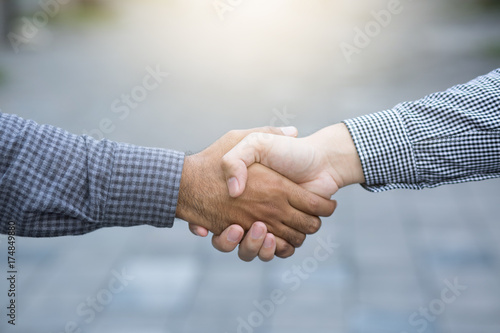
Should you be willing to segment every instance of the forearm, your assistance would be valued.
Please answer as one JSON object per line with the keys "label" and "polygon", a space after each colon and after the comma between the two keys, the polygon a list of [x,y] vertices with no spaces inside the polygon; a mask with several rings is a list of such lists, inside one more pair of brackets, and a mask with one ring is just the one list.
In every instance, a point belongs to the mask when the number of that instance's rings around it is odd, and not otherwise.
{"label": "forearm", "polygon": [[83,234],[103,227],[148,224],[160,227],[170,227],[174,219],[184,155],[180,153],[161,149],[146,148],[112,142],[107,140],[96,141],[89,137],[73,135],[51,126],[41,126],[31,121],[27,121],[12,115],[0,114],[0,138],[1,144],[0,177],[0,232],[6,233],[8,221],[15,221],[17,234],[22,236],[43,237]]}
{"label": "forearm", "polygon": [[500,69],[465,84],[456,86],[440,93],[436,93],[417,101],[399,104],[393,109],[345,121],[358,151],[366,183],[362,186],[371,191],[381,191],[397,188],[419,189],[447,184],[500,177]]}

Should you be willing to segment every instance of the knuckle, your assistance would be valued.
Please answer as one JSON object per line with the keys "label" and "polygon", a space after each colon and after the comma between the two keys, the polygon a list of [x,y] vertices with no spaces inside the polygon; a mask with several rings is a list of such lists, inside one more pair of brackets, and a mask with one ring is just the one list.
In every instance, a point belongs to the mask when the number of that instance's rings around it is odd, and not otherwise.
{"label": "knuckle", "polygon": [[330,216],[335,212],[336,206],[336,205],[332,203],[330,206],[326,215],[326,217]]}
{"label": "knuckle", "polygon": [[244,135],[244,131],[240,130],[230,130],[230,131],[226,133],[225,137],[230,141],[239,141]]}
{"label": "knuckle", "polygon": [[323,210],[322,208],[323,213],[322,216],[326,217],[331,216],[334,212],[336,208],[336,202],[331,200],[329,200],[329,201],[322,205]]}
{"label": "knuckle", "polygon": [[317,232],[321,228],[322,222],[320,218],[314,217],[316,218],[311,219],[307,225],[308,227],[308,234],[313,234]]}
{"label": "knuckle", "polygon": [[220,161],[222,167],[225,168],[226,168],[230,167],[232,163],[231,163],[232,161],[230,157],[230,156],[226,155],[228,154],[224,155],[221,159],[221,163]]}
{"label": "knuckle", "polygon": [[237,136],[240,131],[238,130],[230,130],[226,135],[230,137],[234,137]]}
{"label": "knuckle", "polygon": [[282,224],[281,219],[282,215],[288,216],[286,215],[291,214],[285,210],[280,204],[279,197],[278,195],[267,195],[266,198],[266,202],[263,203],[262,208],[263,212],[265,212],[265,216],[267,216],[267,222],[270,228],[275,228],[281,224]]}
{"label": "knuckle", "polygon": [[330,212],[329,210],[330,214],[328,215],[332,215],[335,211],[337,207],[337,201],[333,200],[332,202],[331,200]]}
{"label": "knuckle", "polygon": [[311,210],[311,211],[316,212],[320,209],[321,205],[320,199],[318,197],[314,196],[310,196],[308,201],[308,205]]}
{"label": "knuckle", "polygon": [[263,127],[262,130],[263,132],[270,133],[276,133],[276,131],[275,127],[269,126],[270,125]]}
{"label": "knuckle", "polygon": [[321,226],[321,221],[318,217],[301,214],[297,214],[295,218],[293,224],[289,226],[294,228],[300,232],[302,232],[306,234],[313,234],[317,232],[320,228]]}
{"label": "knuckle", "polygon": [[248,142],[246,143],[255,144],[259,139],[261,134],[263,133],[257,132],[253,132],[246,136],[245,139]]}
{"label": "knuckle", "polygon": [[275,255],[280,258],[287,258],[293,255],[295,251],[295,248],[289,244],[288,243],[284,243],[277,247]]}
{"label": "knuckle", "polygon": [[306,238],[306,235],[301,233],[299,233],[299,234],[293,237],[292,244],[295,248],[299,248],[304,242]]}
{"label": "knuckle", "polygon": [[269,140],[272,140],[272,136],[271,133],[265,131],[261,131],[259,132],[254,132],[246,136],[244,140],[246,144],[250,147],[257,148],[263,148]]}

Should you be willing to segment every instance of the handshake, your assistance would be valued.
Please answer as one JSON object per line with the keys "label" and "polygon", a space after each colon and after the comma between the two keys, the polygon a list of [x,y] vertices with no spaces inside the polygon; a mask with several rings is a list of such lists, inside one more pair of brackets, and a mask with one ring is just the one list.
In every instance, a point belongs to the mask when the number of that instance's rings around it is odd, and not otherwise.
{"label": "handshake", "polygon": [[275,255],[284,258],[291,256],[297,247],[301,246],[307,234],[313,234],[319,230],[321,223],[320,218],[332,215],[337,205],[330,197],[342,187],[356,183],[364,183],[364,177],[360,160],[350,133],[343,123],[325,128],[306,138],[296,138],[298,132],[294,127],[278,128],[269,127],[229,132],[205,150],[195,155],[186,157],[181,179],[176,216],[188,222],[190,230],[196,235],[204,237],[211,231],[214,235],[212,241],[214,247],[223,252],[230,252],[240,243],[238,256],[245,261],[251,261],[257,256],[264,261],[270,261]]}

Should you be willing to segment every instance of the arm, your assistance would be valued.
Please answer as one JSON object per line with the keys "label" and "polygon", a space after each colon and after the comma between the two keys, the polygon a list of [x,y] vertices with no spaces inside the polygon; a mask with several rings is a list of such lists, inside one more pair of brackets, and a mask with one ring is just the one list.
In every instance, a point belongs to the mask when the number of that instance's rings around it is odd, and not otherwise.
{"label": "arm", "polygon": [[230,194],[235,198],[244,192],[248,166],[256,162],[266,165],[316,193],[328,197],[344,186],[358,182],[371,191],[380,191],[397,188],[419,189],[453,183],[500,177],[500,68],[466,84],[456,86],[441,93],[433,94],[418,101],[399,104],[394,109],[349,120],[326,128],[306,138],[273,137],[264,140],[253,133],[223,157],[223,165]]}
{"label": "arm", "polygon": [[107,140],[96,141],[89,137],[73,135],[55,127],[37,124],[12,115],[0,114],[0,232],[7,233],[7,222],[15,221],[17,235],[33,237],[47,237],[84,234],[103,227],[120,226],[124,227],[145,224],[149,224],[158,227],[170,227],[175,217],[177,198],[185,154],[169,150],[139,147],[131,145],[112,142]]}
{"label": "arm", "polygon": [[365,189],[375,192],[399,188],[412,189],[430,188],[442,185],[495,178],[500,176],[500,68],[486,75],[477,78],[465,84],[458,85],[442,92],[432,94],[418,101],[402,103],[389,110],[345,121],[351,133],[359,154],[366,179]]}
{"label": "arm", "polygon": [[296,246],[300,246],[306,234],[316,231],[320,223],[319,218],[302,212],[329,214],[333,211],[333,203],[308,193],[275,172],[259,167],[250,171],[255,175],[249,185],[249,195],[237,199],[229,198],[224,189],[224,179],[219,165],[220,157],[249,132],[240,132],[241,136],[229,134],[200,154],[186,158],[184,164],[184,154],[169,150],[140,147],[112,142],[107,140],[97,141],[85,136],[76,136],[51,126],[42,126],[12,115],[0,114],[0,139],[2,143],[0,150],[0,196],[2,200],[0,207],[1,231],[7,233],[7,222],[12,221],[16,222],[18,236],[45,237],[82,234],[102,227],[147,224],[159,227],[170,227],[176,216],[201,225],[216,233],[221,232],[235,221],[248,229],[251,222],[266,218],[267,228]]}
{"label": "arm", "polygon": [[[491,178],[499,176],[500,85],[499,81],[500,71],[498,69],[465,85],[460,85],[441,93],[434,94],[419,101],[401,104],[390,110],[349,120],[326,128],[305,139],[295,139],[276,137],[263,139],[255,135],[244,140],[223,158],[223,165],[228,183],[229,194],[237,196],[244,192],[246,178],[246,166],[256,162],[264,164],[297,181],[310,190],[327,197],[333,194],[341,187],[358,182],[371,191],[380,191],[396,188],[420,188],[437,186],[442,184]],[[270,258],[269,250],[263,247],[263,240],[253,240],[247,235],[239,247],[240,257],[252,258],[256,256]],[[238,245],[224,237],[213,237],[214,246],[221,250],[234,248]],[[192,229],[195,234],[205,236],[204,230]],[[234,225],[235,232],[240,232],[240,240],[244,233]]]}
{"label": "arm", "polygon": [[[394,109],[345,121],[341,124],[328,127],[305,139],[276,138],[261,140],[257,137],[247,138],[224,157],[223,164],[230,194],[235,197],[244,191],[246,179],[246,166],[258,161],[297,181],[310,190],[325,196],[333,194],[341,187],[358,182],[369,191],[377,192],[397,188],[417,189],[454,183],[500,177],[500,68],[463,85],[459,85],[441,93],[433,94],[419,101],[399,104]],[[248,235],[240,246],[240,252],[252,258],[266,252],[262,241],[253,241],[250,247]],[[214,237],[214,246],[220,249],[237,246],[225,238]]]}

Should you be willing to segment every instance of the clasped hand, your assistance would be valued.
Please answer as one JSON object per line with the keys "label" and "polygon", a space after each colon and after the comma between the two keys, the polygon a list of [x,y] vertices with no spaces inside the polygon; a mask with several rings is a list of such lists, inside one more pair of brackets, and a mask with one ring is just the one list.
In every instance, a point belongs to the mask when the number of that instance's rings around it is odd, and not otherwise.
{"label": "clasped hand", "polygon": [[186,158],[181,181],[177,212],[178,217],[189,222],[191,231],[200,236],[207,236],[209,230],[215,234],[212,240],[214,247],[223,252],[230,252],[241,242],[238,255],[242,260],[249,261],[257,256],[264,261],[271,260],[276,255],[283,258],[293,255],[295,249],[303,243],[307,234],[315,233],[320,228],[321,222],[319,216],[325,217],[333,214],[337,204],[329,198],[340,188],[350,183],[363,181],[361,177],[355,178],[355,173],[361,170],[360,164],[355,166],[360,170],[353,169],[349,162],[360,163],[345,125],[339,124],[324,129],[307,138],[296,139],[297,131],[293,128],[280,129],[271,127],[242,131],[231,131],[201,153]]}

